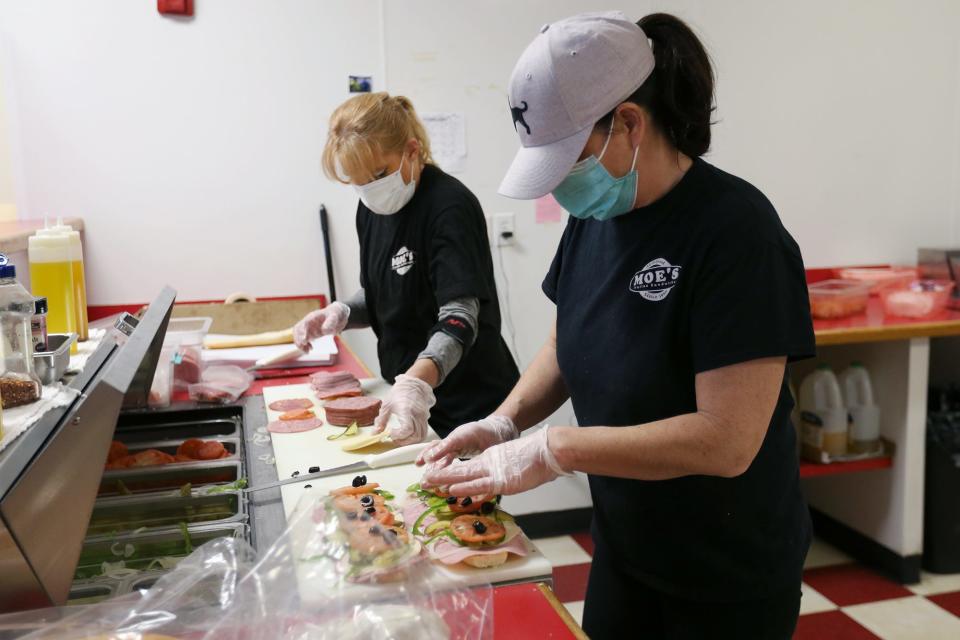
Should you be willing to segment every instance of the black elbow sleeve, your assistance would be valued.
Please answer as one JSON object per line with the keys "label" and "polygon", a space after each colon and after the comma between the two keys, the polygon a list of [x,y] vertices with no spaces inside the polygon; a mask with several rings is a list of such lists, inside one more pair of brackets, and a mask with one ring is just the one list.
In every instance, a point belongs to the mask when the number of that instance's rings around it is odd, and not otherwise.
{"label": "black elbow sleeve", "polygon": [[476,337],[475,332],[470,323],[463,315],[451,314],[438,321],[431,330],[431,334],[441,332],[449,336],[461,344],[465,351],[472,345]]}

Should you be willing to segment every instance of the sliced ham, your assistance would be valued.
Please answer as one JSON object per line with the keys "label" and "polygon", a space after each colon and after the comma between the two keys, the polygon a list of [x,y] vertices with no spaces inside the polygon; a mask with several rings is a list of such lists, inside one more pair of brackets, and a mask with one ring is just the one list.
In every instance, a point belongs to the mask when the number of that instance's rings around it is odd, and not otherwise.
{"label": "sliced ham", "polygon": [[305,398],[297,398],[295,399],[284,399],[275,401],[269,404],[268,408],[273,411],[280,412],[286,412],[296,410],[311,409],[314,405],[312,400]]}
{"label": "sliced ham", "polygon": [[352,373],[341,371],[339,372],[319,372],[311,376],[311,386],[319,399],[324,400],[329,400],[342,397],[351,397],[363,395],[359,380]]}
{"label": "sliced ham", "polygon": [[268,424],[268,430],[273,433],[296,433],[308,431],[318,428],[323,425],[323,421],[318,418],[302,420],[273,421]]}
{"label": "sliced ham", "polygon": [[473,548],[461,546],[442,538],[429,546],[430,557],[444,564],[451,565],[459,563],[470,557],[478,555],[491,555],[501,553],[505,551],[520,556],[526,556],[528,551],[522,535],[517,535],[505,543],[494,547],[484,548]]}

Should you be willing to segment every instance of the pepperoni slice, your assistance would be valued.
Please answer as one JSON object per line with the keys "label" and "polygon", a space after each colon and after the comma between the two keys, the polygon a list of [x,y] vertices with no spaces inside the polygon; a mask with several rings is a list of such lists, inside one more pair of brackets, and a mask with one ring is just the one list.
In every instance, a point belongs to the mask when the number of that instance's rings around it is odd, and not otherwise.
{"label": "pepperoni slice", "polygon": [[297,409],[282,413],[278,419],[282,421],[301,420],[307,420],[316,418],[316,415],[314,411],[310,409]]}
{"label": "pepperoni slice", "polygon": [[314,406],[312,400],[305,398],[298,398],[294,399],[284,399],[275,401],[269,404],[268,408],[273,411],[282,412],[304,409],[309,409]]}
{"label": "pepperoni slice", "polygon": [[504,526],[495,520],[485,516],[475,515],[461,515],[452,520],[450,529],[454,536],[464,542],[469,543],[497,542],[505,538],[506,530]]}
{"label": "pepperoni slice", "polygon": [[380,486],[378,483],[368,483],[359,487],[347,486],[331,490],[329,494],[335,496],[350,495],[359,495],[367,493],[371,493]]}

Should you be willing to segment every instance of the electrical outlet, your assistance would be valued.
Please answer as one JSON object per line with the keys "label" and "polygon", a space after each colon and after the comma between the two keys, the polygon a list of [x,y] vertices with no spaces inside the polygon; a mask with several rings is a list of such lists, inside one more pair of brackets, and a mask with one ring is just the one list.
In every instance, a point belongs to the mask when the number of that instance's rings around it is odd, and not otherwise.
{"label": "electrical outlet", "polygon": [[509,246],[515,244],[515,215],[512,213],[499,213],[493,215],[493,238],[496,246]]}

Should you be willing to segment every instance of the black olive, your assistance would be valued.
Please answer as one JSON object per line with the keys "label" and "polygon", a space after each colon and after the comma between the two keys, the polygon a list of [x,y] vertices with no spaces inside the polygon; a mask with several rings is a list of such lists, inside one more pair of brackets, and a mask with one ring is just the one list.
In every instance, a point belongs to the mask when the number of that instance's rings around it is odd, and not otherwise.
{"label": "black olive", "polygon": [[467,496],[462,500],[461,505],[465,507],[470,506],[473,502],[471,497]]}
{"label": "black olive", "polygon": [[364,496],[360,498],[360,503],[363,505],[369,505],[373,504],[373,500],[372,496],[368,495]]}
{"label": "black olive", "polygon": [[472,526],[474,530],[477,534],[482,534],[486,532],[487,528],[480,520],[475,520]]}
{"label": "black olive", "polygon": [[367,483],[367,477],[366,475],[362,475],[361,477],[360,475],[361,481],[361,486],[365,486]]}
{"label": "black olive", "polygon": [[320,471],[320,467],[318,466],[313,466],[309,468],[309,473],[317,473]]}
{"label": "black olive", "polygon": [[299,470],[295,471],[291,474],[291,477],[296,477],[300,475],[300,474]]}
{"label": "black olive", "polygon": [[490,502],[484,502],[481,506],[481,512],[484,514],[489,514],[493,512],[495,508],[494,503]]}
{"label": "black olive", "polygon": [[366,513],[361,513],[359,516],[360,520],[365,521],[371,520],[371,516]]}
{"label": "black olive", "polygon": [[370,527],[369,532],[372,535],[380,535],[381,531],[380,527],[375,525],[375,526]]}
{"label": "black olive", "polygon": [[358,516],[356,512],[347,512],[345,517],[349,520],[353,520],[357,519]]}
{"label": "black olive", "polygon": [[306,489],[308,489],[312,488],[312,486],[311,484],[308,484],[304,485],[305,490]]}
{"label": "black olive", "polygon": [[364,485],[365,483],[363,477],[364,476],[356,476],[352,481],[352,487],[356,488]]}
{"label": "black olive", "polygon": [[366,507],[365,511],[370,514],[374,514],[376,511],[376,507],[371,505],[371,506]]}
{"label": "black olive", "polygon": [[453,496],[451,496],[446,498],[446,503],[451,505],[457,503],[457,498]]}

